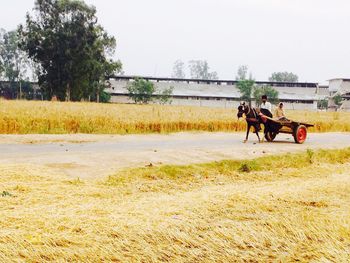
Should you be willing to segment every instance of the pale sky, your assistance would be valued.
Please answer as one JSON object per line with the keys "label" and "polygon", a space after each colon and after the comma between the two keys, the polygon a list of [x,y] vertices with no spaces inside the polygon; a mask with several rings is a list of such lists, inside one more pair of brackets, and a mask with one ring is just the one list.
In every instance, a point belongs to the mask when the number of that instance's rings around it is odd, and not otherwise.
{"label": "pale sky", "polygon": [[[248,65],[256,80],[267,80],[273,71],[289,71],[299,74],[299,81],[320,82],[337,77],[350,77],[350,0],[146,0],[86,0],[87,3],[96,5],[99,21],[111,35],[116,37],[118,45],[116,55],[122,61],[126,75],[140,75],[166,77],[171,75],[174,61],[180,59],[186,62],[193,59],[204,59],[208,61],[212,71],[217,71],[221,79],[234,79],[239,65]],[[13,29],[20,23],[24,22],[25,13],[33,8],[34,0],[1,0],[0,28]]]}

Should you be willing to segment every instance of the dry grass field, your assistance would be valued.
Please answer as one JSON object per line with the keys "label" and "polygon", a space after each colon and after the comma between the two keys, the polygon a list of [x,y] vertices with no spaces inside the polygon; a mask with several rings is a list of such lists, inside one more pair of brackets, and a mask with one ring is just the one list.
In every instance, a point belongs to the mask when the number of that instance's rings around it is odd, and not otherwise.
{"label": "dry grass field", "polygon": [[[126,134],[149,133],[168,133],[182,131],[242,131],[246,129],[245,121],[237,121],[236,109],[218,109],[194,107],[180,107],[153,105],[127,105],[80,103],[41,102],[25,101],[2,101],[0,103],[0,133],[7,134],[53,134],[76,133],[99,134]],[[290,111],[286,113],[290,119],[315,123],[315,128],[310,129],[311,132],[328,132],[335,131],[350,132],[350,113],[310,112]]]}
{"label": "dry grass field", "polygon": [[[237,262],[348,262],[350,255],[350,149],[325,151],[321,150],[280,156],[264,157],[247,161],[226,161],[186,166],[161,166],[126,170],[99,181],[90,180],[70,179],[41,166],[23,165],[0,165],[0,262],[41,262],[45,261],[66,262],[84,261],[89,262]],[[108,104],[104,109],[116,107]],[[71,104],[71,109],[80,105]]]}

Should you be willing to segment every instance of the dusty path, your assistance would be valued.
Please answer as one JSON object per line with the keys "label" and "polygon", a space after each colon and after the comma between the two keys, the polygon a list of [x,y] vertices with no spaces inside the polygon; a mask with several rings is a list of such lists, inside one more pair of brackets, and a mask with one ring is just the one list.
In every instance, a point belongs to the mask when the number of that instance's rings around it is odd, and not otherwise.
{"label": "dusty path", "polygon": [[121,136],[97,135],[0,135],[0,164],[27,164],[42,165],[74,177],[89,178],[96,178],[109,175],[121,168],[141,166],[167,164],[184,164],[197,163],[227,159],[243,159],[252,158],[268,154],[272,154],[301,151],[306,149],[329,148],[339,148],[350,147],[350,133],[342,133],[309,134],[306,144],[298,145],[294,143],[292,136],[288,135],[279,135],[276,142],[260,144],[256,143],[256,139],[253,135],[249,143],[243,144],[244,135],[240,133],[179,133],[170,135],[139,135]]}

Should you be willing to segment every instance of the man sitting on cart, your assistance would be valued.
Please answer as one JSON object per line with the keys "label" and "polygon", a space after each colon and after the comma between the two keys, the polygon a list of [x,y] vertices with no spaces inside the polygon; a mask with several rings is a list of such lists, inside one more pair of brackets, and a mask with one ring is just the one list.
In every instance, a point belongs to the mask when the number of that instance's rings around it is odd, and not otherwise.
{"label": "man sitting on cart", "polygon": [[271,118],[273,118],[272,111],[272,107],[271,103],[266,100],[268,100],[267,95],[263,95],[262,98],[262,103],[260,107],[260,114],[259,114],[262,120],[263,120],[264,130],[265,138],[267,134],[272,128],[270,125],[270,121],[263,117],[265,116]]}
{"label": "man sitting on cart", "polygon": [[288,121],[288,120],[285,116],[284,108],[283,110],[284,105],[281,101],[276,109],[275,114],[276,119],[282,121]]}
{"label": "man sitting on cart", "polygon": [[262,98],[262,103],[260,107],[260,112],[264,115],[268,117],[272,118],[273,116],[271,112],[272,112],[272,106],[270,102],[268,102],[268,100],[267,95],[263,95]]}

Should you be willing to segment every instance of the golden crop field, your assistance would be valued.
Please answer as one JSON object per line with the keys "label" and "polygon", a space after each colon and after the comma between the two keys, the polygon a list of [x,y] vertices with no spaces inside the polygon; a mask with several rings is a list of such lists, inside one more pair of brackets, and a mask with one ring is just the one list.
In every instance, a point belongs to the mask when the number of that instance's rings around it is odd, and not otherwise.
{"label": "golden crop field", "polygon": [[226,161],[186,166],[163,166],[125,170],[100,181],[73,179],[58,174],[46,167],[30,165],[0,165],[0,262],[174,262],[348,262],[350,255],[350,149],[343,149],[300,153],[266,157],[245,161]]}
{"label": "golden crop field", "polygon": [[[44,102],[22,101],[8,101],[0,100],[0,133],[7,134],[53,134],[76,133],[101,134],[126,134],[149,133],[167,133],[183,131],[242,131],[246,129],[246,124],[243,120],[238,121],[236,115],[236,109],[217,109],[213,108],[164,106],[158,105],[127,105],[83,103]],[[350,113],[288,111],[287,116],[293,120],[309,122],[315,124],[315,128],[311,128],[310,132],[328,132],[333,131],[350,132]]]}

